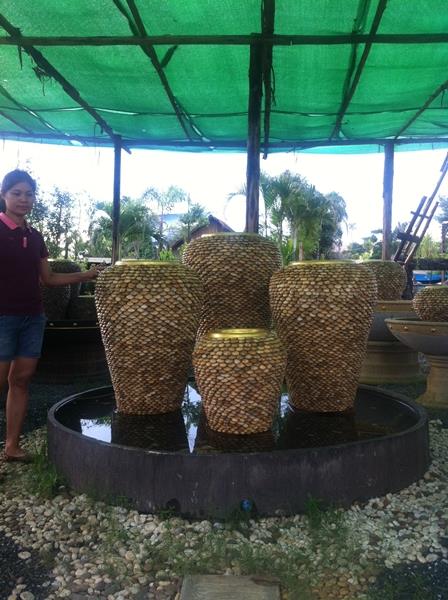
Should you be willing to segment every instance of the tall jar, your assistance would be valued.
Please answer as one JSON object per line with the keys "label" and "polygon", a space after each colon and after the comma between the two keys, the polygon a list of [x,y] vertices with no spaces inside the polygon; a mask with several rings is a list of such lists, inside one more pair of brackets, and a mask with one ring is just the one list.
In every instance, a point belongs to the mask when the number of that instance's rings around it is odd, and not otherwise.
{"label": "tall jar", "polygon": [[306,261],[291,264],[273,275],[270,286],[271,305],[275,327],[287,351],[287,363],[286,380],[291,404],[302,410],[320,412],[338,412],[353,409],[355,397],[376,301],[376,282],[373,273],[364,266],[348,261]]}
{"label": "tall jar", "polygon": [[199,319],[202,299],[202,289],[198,276],[190,269],[176,262],[142,261],[121,261],[101,273],[97,280],[95,295],[99,322],[115,395],[118,412],[130,414],[153,414],[169,412],[180,408],[186,386]]}
{"label": "tall jar", "polygon": [[389,300],[400,300],[406,287],[407,281],[406,271],[402,265],[397,262],[390,260],[381,260],[373,259],[360,262],[370,269],[374,273],[377,284],[377,295],[378,301]]}
{"label": "tall jar", "polygon": [[190,242],[183,255],[183,262],[198,273],[204,286],[204,301],[198,337],[211,330],[225,328],[268,328],[272,325],[269,305],[269,283],[271,275],[281,267],[281,257],[277,246],[271,241],[257,234],[245,233],[221,233],[205,235]]}
{"label": "tall jar", "polygon": [[269,330],[249,329],[226,329],[213,331],[206,334],[196,344],[193,357],[196,382],[201,396],[208,425],[211,429],[223,433],[243,435],[268,431],[272,426],[275,412],[279,402],[286,364],[286,356],[282,345],[276,334]]}
{"label": "tall jar", "polygon": [[423,321],[440,322],[444,322],[448,321],[448,287],[442,286],[429,286],[418,291],[413,300],[413,306],[418,317]]}

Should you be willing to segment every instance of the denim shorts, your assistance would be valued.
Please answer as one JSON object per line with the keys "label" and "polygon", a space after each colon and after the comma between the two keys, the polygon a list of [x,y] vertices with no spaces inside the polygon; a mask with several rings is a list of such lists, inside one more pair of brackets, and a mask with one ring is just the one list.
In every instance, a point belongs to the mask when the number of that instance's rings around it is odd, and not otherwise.
{"label": "denim shorts", "polygon": [[33,358],[40,358],[46,321],[45,315],[41,314],[39,315],[22,316],[4,315],[0,315],[0,361],[4,361],[9,362],[18,357]]}

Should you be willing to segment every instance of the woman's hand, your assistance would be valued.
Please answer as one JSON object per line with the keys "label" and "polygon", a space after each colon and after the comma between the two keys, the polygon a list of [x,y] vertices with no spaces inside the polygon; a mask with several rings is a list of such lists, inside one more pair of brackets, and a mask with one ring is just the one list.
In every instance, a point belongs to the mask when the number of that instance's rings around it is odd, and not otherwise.
{"label": "woman's hand", "polygon": [[45,285],[49,286],[68,285],[82,282],[91,281],[97,278],[102,269],[95,265],[86,271],[67,273],[56,273],[52,272],[49,264],[47,258],[41,259],[40,274],[41,282]]}
{"label": "woman's hand", "polygon": [[93,280],[97,278],[101,270],[97,266],[93,265],[88,271],[83,272],[83,276],[84,276],[83,280],[85,281],[89,281]]}

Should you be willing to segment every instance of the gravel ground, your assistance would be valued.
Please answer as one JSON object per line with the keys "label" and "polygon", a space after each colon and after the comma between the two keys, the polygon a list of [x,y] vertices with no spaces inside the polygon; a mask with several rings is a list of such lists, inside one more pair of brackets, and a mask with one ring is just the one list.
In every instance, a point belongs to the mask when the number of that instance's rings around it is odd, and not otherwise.
{"label": "gravel ground", "polygon": [[[279,580],[289,592],[288,600],[414,600],[448,600],[448,443],[447,414],[431,414],[431,434],[432,464],[424,478],[401,492],[354,505],[348,510],[324,510],[311,505],[307,514],[293,517],[220,522],[187,520],[167,515],[142,515],[125,507],[108,505],[59,487],[55,497],[45,499],[34,495],[31,483],[35,465],[0,464],[0,599],[51,600],[59,598],[107,600],[137,599],[172,600],[179,597],[180,578],[186,573],[254,574]],[[80,389],[76,386],[34,386],[26,444],[33,449],[46,432],[35,428],[44,422],[46,409],[55,401]],[[405,392],[414,395],[420,392],[415,386]]]}

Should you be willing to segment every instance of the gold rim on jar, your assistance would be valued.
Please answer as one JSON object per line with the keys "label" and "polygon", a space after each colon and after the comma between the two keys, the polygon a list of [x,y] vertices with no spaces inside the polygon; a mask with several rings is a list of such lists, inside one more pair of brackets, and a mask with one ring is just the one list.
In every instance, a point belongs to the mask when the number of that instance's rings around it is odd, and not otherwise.
{"label": "gold rim on jar", "polygon": [[160,265],[181,264],[174,261],[152,261],[141,259],[125,259],[118,261],[114,264],[118,266],[138,264],[137,265],[141,266],[139,265]]}
{"label": "gold rim on jar", "polygon": [[313,260],[295,261],[291,262],[288,266],[302,266],[318,264],[321,265],[327,265],[332,264],[330,265],[349,264],[357,264],[352,260],[349,259],[345,260]]}
{"label": "gold rim on jar", "polygon": [[389,311],[402,312],[414,312],[412,300],[379,300],[375,306],[375,312]]}
{"label": "gold rim on jar", "polygon": [[261,338],[268,337],[271,333],[271,331],[267,329],[257,328],[232,328],[224,329],[214,330],[207,333],[206,337],[210,339],[224,339],[247,338]]}
{"label": "gold rim on jar", "polygon": [[207,237],[211,237],[236,236],[250,236],[261,237],[260,234],[256,233],[248,232],[220,232],[218,233],[212,233],[204,234],[199,237],[203,238]]}

